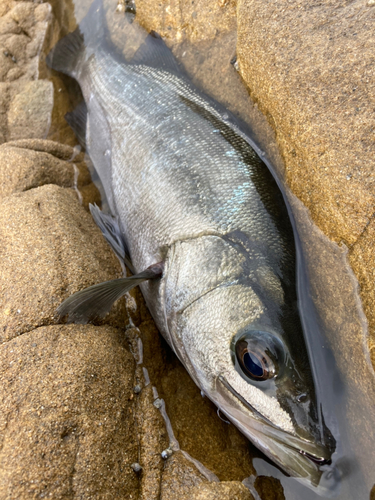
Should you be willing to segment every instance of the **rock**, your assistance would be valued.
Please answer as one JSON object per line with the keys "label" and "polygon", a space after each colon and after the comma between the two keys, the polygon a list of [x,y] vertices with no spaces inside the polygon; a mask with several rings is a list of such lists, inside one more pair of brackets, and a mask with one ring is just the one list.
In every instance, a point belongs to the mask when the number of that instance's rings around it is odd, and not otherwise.
{"label": "rock", "polygon": [[37,80],[29,82],[0,83],[0,139],[1,143],[11,140],[33,138],[38,138],[43,139],[47,137],[51,123],[53,104],[53,88],[52,83],[46,80]]}
{"label": "rock", "polygon": [[130,465],[138,459],[137,437],[134,426],[134,403],[130,398],[133,385],[134,359],[124,346],[122,333],[114,328],[74,325],[59,325],[40,328],[11,340],[0,346],[0,499],[15,498],[29,499],[40,498],[100,499],[129,498],[132,491],[135,499],[138,486],[138,480]]}
{"label": "rock", "polygon": [[374,295],[372,283],[375,270],[375,255],[368,252],[364,258],[364,247],[374,241],[367,227],[373,215],[375,202],[374,156],[375,136],[375,120],[374,116],[375,96],[371,89],[375,55],[370,43],[375,15],[375,9],[367,2],[323,2],[317,6],[315,1],[278,3],[270,10],[268,3],[261,0],[240,0],[238,4],[238,41],[237,50],[240,72],[251,92],[277,133],[277,140],[285,161],[287,180],[293,191],[309,209],[314,221],[328,237],[337,242],[345,242],[350,248],[352,266],[362,288],[362,298],[370,325],[372,347],[375,341]]}
{"label": "rock", "polygon": [[354,244],[372,215],[375,198],[372,175],[375,163],[371,153],[375,137],[373,131],[375,120],[370,110],[374,107],[375,98],[369,91],[370,72],[375,62],[373,51],[368,45],[372,22],[375,18],[375,10],[358,2],[324,3],[318,6],[311,0],[303,3],[292,2],[285,6],[278,5],[272,10],[262,0],[240,1],[238,13],[238,55],[240,70],[253,95],[272,119],[286,163],[287,179],[295,193],[309,209],[315,222],[332,239]]}
{"label": "rock", "polygon": [[64,187],[72,187],[78,190],[83,200],[83,204],[86,208],[89,202],[100,204],[100,194],[92,183],[90,174],[84,160],[84,155],[71,147],[47,140],[29,139],[9,142],[0,146],[0,198],[18,192],[28,191],[33,188],[48,184],[54,184]]}
{"label": "rock", "polygon": [[375,367],[375,290],[374,286],[375,266],[374,255],[375,225],[373,219],[358,239],[356,243],[350,250],[349,255],[349,259],[360,285],[360,293],[364,310],[369,323],[371,336],[369,338],[369,345],[371,358],[373,366]]}
{"label": "rock", "polygon": [[8,115],[8,132],[10,140],[30,138],[44,138],[47,136],[51,122],[51,117],[53,105],[53,87],[50,81],[44,80],[36,80],[24,84],[16,95],[10,100]]}
{"label": "rock", "polygon": [[158,410],[153,404],[154,398],[151,384],[148,384],[137,397],[137,402],[138,416],[137,425],[139,433],[139,440],[141,448],[140,457],[140,463],[143,468],[140,487],[140,492],[142,500],[158,500],[160,497],[162,470],[163,472],[164,462],[161,456],[161,452],[168,446],[169,442],[163,418]]}
{"label": "rock", "polygon": [[275,478],[271,477],[263,476],[258,476],[255,480],[254,485],[260,497],[261,498],[265,498],[268,500],[285,500],[284,491],[282,486],[279,480]]}
{"label": "rock", "polygon": [[57,41],[60,31],[56,19],[52,16],[50,3],[18,2],[4,0],[1,5],[0,12],[0,144],[6,141],[24,138],[49,138],[55,140],[59,140],[72,145],[78,144],[76,138],[64,119],[65,113],[72,110],[72,104],[67,92],[66,83],[57,75],[51,76],[50,71],[44,63],[45,56]]}
{"label": "rock", "polygon": [[[121,276],[120,265],[88,213],[84,209],[79,203],[75,192],[55,185],[47,185],[42,187],[8,196],[0,201],[0,234],[1,262],[0,291],[0,342],[4,342],[16,336],[27,332],[39,326],[57,323],[56,308],[64,299],[76,291],[96,283]],[[124,325],[127,319],[121,299],[110,315],[115,324]]]}
{"label": "rock", "polygon": [[232,481],[234,482],[208,483],[204,483],[193,488],[188,495],[182,497],[181,500],[254,500],[254,498],[246,487],[240,482]]}
{"label": "rock", "polygon": [[142,25],[146,27],[148,31],[153,30],[157,31],[161,36],[177,41],[187,37],[191,42],[215,39],[219,33],[230,31],[236,28],[236,2],[232,0],[206,1],[202,0],[178,2],[173,0],[167,4],[161,2],[157,4],[148,0],[138,0],[136,5],[137,13],[137,21]]}
{"label": "rock", "polygon": [[51,6],[47,3],[21,2],[10,2],[4,1],[0,13],[0,82],[9,82],[20,79],[26,81],[36,80],[39,76],[39,58],[45,39],[47,30],[51,21]]}
{"label": "rock", "polygon": [[181,496],[189,495],[190,498],[192,488],[203,483],[207,483],[207,479],[203,476],[191,462],[184,457],[180,451],[175,453],[166,461],[162,480],[160,500],[180,500]]}

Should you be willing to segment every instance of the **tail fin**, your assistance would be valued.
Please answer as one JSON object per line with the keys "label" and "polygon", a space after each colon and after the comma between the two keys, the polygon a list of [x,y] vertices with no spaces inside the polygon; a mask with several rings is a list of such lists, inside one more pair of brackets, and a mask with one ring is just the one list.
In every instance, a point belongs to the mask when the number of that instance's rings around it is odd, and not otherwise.
{"label": "tail fin", "polygon": [[85,18],[79,23],[79,27],[73,32],[61,39],[50,52],[46,59],[47,65],[51,68],[74,77],[76,76],[82,63],[86,61],[105,37],[105,15],[103,7],[102,0],[94,0]]}

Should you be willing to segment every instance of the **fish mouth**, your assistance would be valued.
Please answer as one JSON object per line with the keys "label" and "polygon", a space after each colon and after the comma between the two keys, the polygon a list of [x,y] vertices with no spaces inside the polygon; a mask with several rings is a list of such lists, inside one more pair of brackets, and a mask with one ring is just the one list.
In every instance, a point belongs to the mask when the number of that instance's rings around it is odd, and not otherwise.
{"label": "fish mouth", "polygon": [[217,379],[215,401],[220,409],[241,431],[251,441],[267,456],[291,477],[295,477],[308,486],[314,489],[319,487],[325,490],[332,490],[337,488],[331,479],[338,476],[333,471],[331,454],[322,444],[307,440],[287,432],[278,427],[262,415],[235,390],[221,374]]}

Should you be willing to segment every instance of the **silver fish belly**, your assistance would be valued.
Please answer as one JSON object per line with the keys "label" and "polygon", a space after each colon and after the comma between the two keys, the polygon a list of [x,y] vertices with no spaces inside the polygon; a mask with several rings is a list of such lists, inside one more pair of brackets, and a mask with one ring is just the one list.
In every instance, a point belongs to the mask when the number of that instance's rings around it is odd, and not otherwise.
{"label": "silver fish belly", "polygon": [[[81,87],[87,109],[85,132],[86,146],[103,184],[111,211],[119,218],[119,229],[131,258],[135,273],[149,308],[160,330],[199,387],[244,434],[287,472],[316,487],[326,472],[336,441],[325,424],[316,396],[315,385],[297,303],[295,237],[287,204],[278,183],[254,150],[255,146],[233,117],[216,103],[198,91],[181,73],[161,39],[150,35],[132,61],[126,63],[114,55],[104,40],[100,4],[96,3],[78,30],[59,42],[49,61],[51,66],[76,78]],[[107,289],[132,286],[124,279],[106,285]],[[72,312],[72,300],[62,312]]]}

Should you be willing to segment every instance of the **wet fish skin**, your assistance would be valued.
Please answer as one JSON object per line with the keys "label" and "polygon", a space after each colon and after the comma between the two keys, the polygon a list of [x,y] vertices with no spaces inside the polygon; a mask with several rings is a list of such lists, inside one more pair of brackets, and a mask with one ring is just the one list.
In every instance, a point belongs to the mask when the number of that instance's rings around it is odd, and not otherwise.
{"label": "wet fish skin", "polygon": [[[60,43],[51,62],[52,67],[66,72],[79,81],[88,111],[86,137],[87,148],[102,181],[112,212],[118,214],[135,270],[140,272],[157,262],[165,261],[162,280],[142,283],[141,287],[149,308],[159,328],[198,385],[244,433],[290,474],[309,478],[320,473],[314,464],[299,453],[299,448],[319,457],[329,458],[332,449],[321,444],[328,431],[321,426],[316,403],[316,396],[297,305],[295,247],[293,231],[285,200],[275,179],[249,144],[233,118],[213,101],[200,93],[180,74],[176,64],[157,39],[147,38],[145,49],[129,64],[119,61],[104,42],[97,4],[91,11],[91,22],[82,24],[75,36],[69,62],[63,52],[69,40]],[[266,332],[280,342],[284,357],[278,376],[270,381],[254,382],[234,367],[232,340],[247,332]],[[154,67],[151,55],[156,43],[158,48],[153,55],[162,53],[167,61],[162,68]]]}

